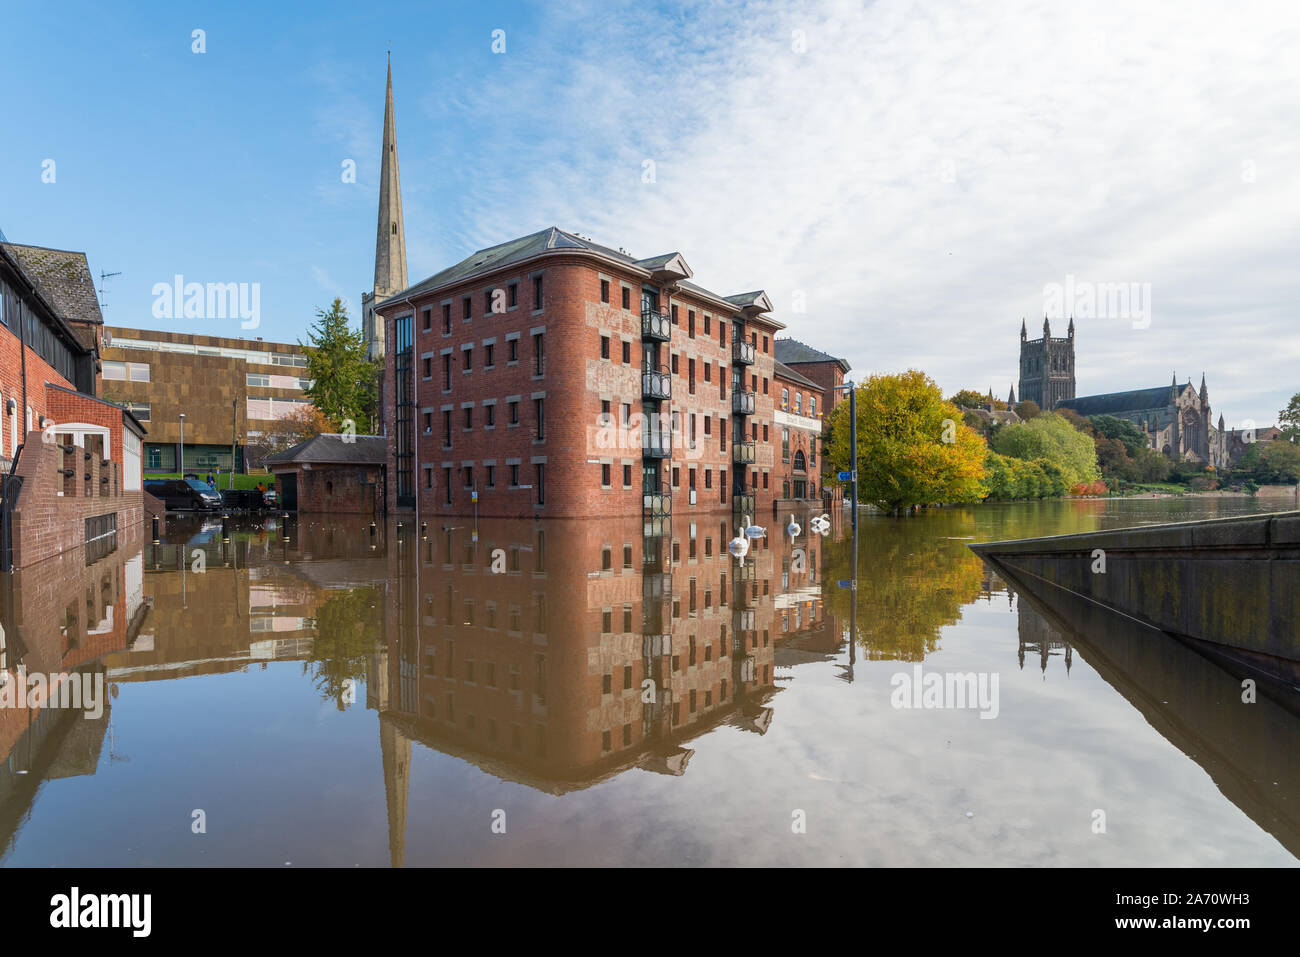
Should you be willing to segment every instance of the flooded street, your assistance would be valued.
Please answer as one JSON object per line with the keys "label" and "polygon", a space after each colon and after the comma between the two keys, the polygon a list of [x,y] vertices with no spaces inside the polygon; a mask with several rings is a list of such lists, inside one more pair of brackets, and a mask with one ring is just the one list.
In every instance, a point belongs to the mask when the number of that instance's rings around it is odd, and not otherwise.
{"label": "flooded street", "polygon": [[[429,518],[428,529],[300,519],[233,522],[225,545],[219,520],[172,519],[161,545],[126,538],[98,557],[75,551],[3,580],[4,673],[11,684],[32,673],[102,675],[106,694],[101,710],[17,705],[0,709],[0,860],[7,865],[1000,865],[1294,865],[1300,846],[1296,702],[1266,696],[1244,705],[1239,680],[1179,642],[1093,610],[1017,596],[968,550],[970,543],[1263,511],[1252,499],[1065,501],[931,510],[905,520],[863,515],[858,543],[856,637],[851,643],[853,556],[845,515],[823,537],[802,514],[793,540],[783,514],[739,563],[726,549],[736,532],[727,513],[681,516],[649,534],[640,519],[532,522]],[[895,690],[928,673],[977,675],[989,697],[941,708]]]}

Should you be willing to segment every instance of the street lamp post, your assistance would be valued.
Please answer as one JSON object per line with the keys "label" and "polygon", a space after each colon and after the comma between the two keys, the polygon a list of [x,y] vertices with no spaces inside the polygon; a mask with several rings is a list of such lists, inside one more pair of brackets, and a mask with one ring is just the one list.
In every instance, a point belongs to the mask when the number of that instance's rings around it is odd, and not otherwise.
{"label": "street lamp post", "polygon": [[850,430],[850,447],[849,454],[852,484],[851,491],[851,518],[852,528],[856,534],[858,526],[858,475],[856,397],[855,385],[851,382],[835,387],[835,391],[847,391],[849,395],[851,425]]}
{"label": "street lamp post", "polygon": [[185,413],[179,413],[180,431],[179,466],[179,473],[181,478],[184,478],[183,458],[184,450],[184,425]]}

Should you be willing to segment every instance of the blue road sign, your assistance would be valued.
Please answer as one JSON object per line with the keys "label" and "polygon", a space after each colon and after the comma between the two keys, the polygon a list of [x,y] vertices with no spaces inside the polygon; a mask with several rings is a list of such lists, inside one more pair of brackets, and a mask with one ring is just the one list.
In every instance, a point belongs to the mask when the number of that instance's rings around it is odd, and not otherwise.
{"label": "blue road sign", "polygon": [[837,479],[840,481],[850,481],[852,478],[852,473],[847,471],[841,471],[837,473]]}

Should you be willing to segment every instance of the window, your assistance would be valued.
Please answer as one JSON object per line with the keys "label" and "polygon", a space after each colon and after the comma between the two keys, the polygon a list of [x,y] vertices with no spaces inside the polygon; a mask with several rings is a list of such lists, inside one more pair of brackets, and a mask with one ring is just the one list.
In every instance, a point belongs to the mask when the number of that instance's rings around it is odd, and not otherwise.
{"label": "window", "polygon": [[534,311],[540,311],[543,307],[543,279],[541,275],[533,277],[533,293]]}
{"label": "window", "polygon": [[782,462],[790,462],[790,433],[788,428],[782,427]]}
{"label": "window", "polygon": [[507,302],[508,308],[514,308],[518,306],[518,282],[511,282],[507,288]]}
{"label": "window", "polygon": [[495,405],[485,405],[485,427],[494,427],[495,423]]}
{"label": "window", "polygon": [[442,314],[443,326],[442,331],[443,335],[449,335],[451,332],[451,303],[444,303],[442,306]]}
{"label": "window", "polygon": [[508,363],[518,363],[518,344],[519,340],[517,338],[509,340],[508,347]]}
{"label": "window", "polygon": [[816,396],[809,396],[809,415],[816,418],[817,412],[817,401]]}
{"label": "window", "polygon": [[623,467],[623,484],[625,488],[631,487],[632,483],[632,471],[630,465],[624,464]]}
{"label": "window", "polygon": [[127,377],[126,374],[126,363],[119,361],[110,361],[106,360],[102,362],[101,375],[104,380],[117,381],[125,381]]}
{"label": "window", "polygon": [[432,412],[424,412],[422,416],[424,434],[431,434],[432,428]]}
{"label": "window", "polygon": [[[423,370],[422,377],[427,380],[432,378],[432,357],[424,357],[422,361],[422,366]],[[269,379],[269,377],[260,377],[265,378]],[[249,384],[252,385],[251,381]]]}
{"label": "window", "polygon": [[610,337],[603,335],[600,338],[600,357],[603,359],[610,359]]}
{"label": "window", "polygon": [[451,426],[451,410],[443,410],[443,449],[449,449],[452,447]]}
{"label": "window", "polygon": [[444,467],[444,500],[445,504],[450,505],[452,501],[451,494],[451,467]]}
{"label": "window", "polygon": [[544,504],[544,465],[541,463],[535,463],[535,496],[536,504]]}
{"label": "window", "polygon": [[462,349],[462,353],[464,362],[464,367],[463,371],[468,372],[472,370],[473,359],[472,358],[472,347],[467,347]]}
{"label": "window", "polygon": [[450,391],[451,387],[450,380],[450,372],[451,354],[447,353],[442,356],[442,387],[443,391]]}
{"label": "window", "polygon": [[695,312],[692,310],[688,310],[688,338],[695,338]]}
{"label": "window", "polygon": [[544,363],[543,334],[539,333],[532,336],[534,347],[534,375],[539,376],[544,375]]}
{"label": "window", "polygon": [[472,429],[473,421],[473,407],[467,407],[463,409],[464,417],[464,429],[468,431],[468,430]]}
{"label": "window", "polygon": [[431,308],[422,309],[422,331],[426,332],[431,331],[432,325],[432,312]]}
{"label": "window", "polygon": [[484,346],[485,352],[485,368],[493,368],[495,364],[494,359],[494,344],[490,343]]}
{"label": "window", "polygon": [[606,463],[601,465],[601,481],[602,487],[608,488],[611,483],[611,468],[610,464]]}
{"label": "window", "polygon": [[611,422],[610,414],[611,412],[611,404],[610,400],[601,400],[601,413],[600,424],[603,426],[608,426]]}
{"label": "window", "polygon": [[510,467],[510,487],[516,487],[519,485],[519,465],[513,463]]}
{"label": "window", "polygon": [[609,302],[609,280],[600,280],[600,294],[601,302],[608,304]]}
{"label": "window", "polygon": [[486,469],[486,487],[491,488],[495,488],[495,466],[489,465],[485,467]]}
{"label": "window", "polygon": [[463,321],[469,321],[472,316],[472,301],[471,297],[467,296],[462,298],[462,317]]}
{"label": "window", "polygon": [[622,301],[622,308],[626,310],[630,309],[630,290],[625,287],[621,289]]}
{"label": "window", "polygon": [[703,327],[704,336],[709,336],[711,333],[711,317],[706,314],[703,319],[704,326]]}
{"label": "window", "polygon": [[789,401],[789,388],[782,388],[781,397],[781,405],[782,409],[788,409]]}
{"label": "window", "polygon": [[535,407],[536,429],[536,439],[540,440],[544,439],[544,401],[541,397],[534,400]]}
{"label": "window", "polygon": [[150,421],[151,415],[151,404],[147,402],[125,402],[124,405],[135,417],[141,423]]}
{"label": "window", "polygon": [[519,418],[518,409],[519,405],[518,401],[512,401],[508,403],[510,415],[509,420],[509,424],[514,425],[519,425]]}
{"label": "window", "polygon": [[630,343],[626,341],[622,341],[622,362],[625,364],[630,364]]}

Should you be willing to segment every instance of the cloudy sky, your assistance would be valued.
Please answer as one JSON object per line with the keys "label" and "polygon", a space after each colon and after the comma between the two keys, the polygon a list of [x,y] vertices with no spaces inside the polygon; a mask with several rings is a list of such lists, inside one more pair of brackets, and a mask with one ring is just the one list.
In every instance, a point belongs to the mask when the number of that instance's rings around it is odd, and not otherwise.
{"label": "cloudy sky", "polygon": [[[63,17],[32,6],[9,14],[0,47],[14,101],[0,163],[0,225],[10,240],[86,250],[94,272],[122,270],[108,285],[110,323],[237,335],[239,330],[152,318],[152,285],[180,273],[189,281],[260,282],[264,337],[300,338],[314,310],[338,294],[356,304],[371,280],[386,46],[391,42],[410,272],[413,282],[482,247],[555,224],[643,256],[680,250],[703,285],[725,294],[764,287],[793,336],[846,358],[861,373],[923,368],[949,392],[967,386],[1005,394],[1016,377],[1020,319],[1038,336],[1054,285],[1085,292],[1122,284],[1142,313],[1075,302],[1080,395],[1208,377],[1212,406],[1230,423],[1269,423],[1300,385],[1300,6],[1278,3],[797,2],[659,5],[607,1],[537,5],[318,4],[311,20],[250,5]],[[44,160],[57,160],[57,181],[41,182]],[[356,160],[356,183],[341,181],[345,160]],[[193,29],[204,29],[205,53],[193,53]],[[493,30],[504,30],[505,52],[493,53]]]}

